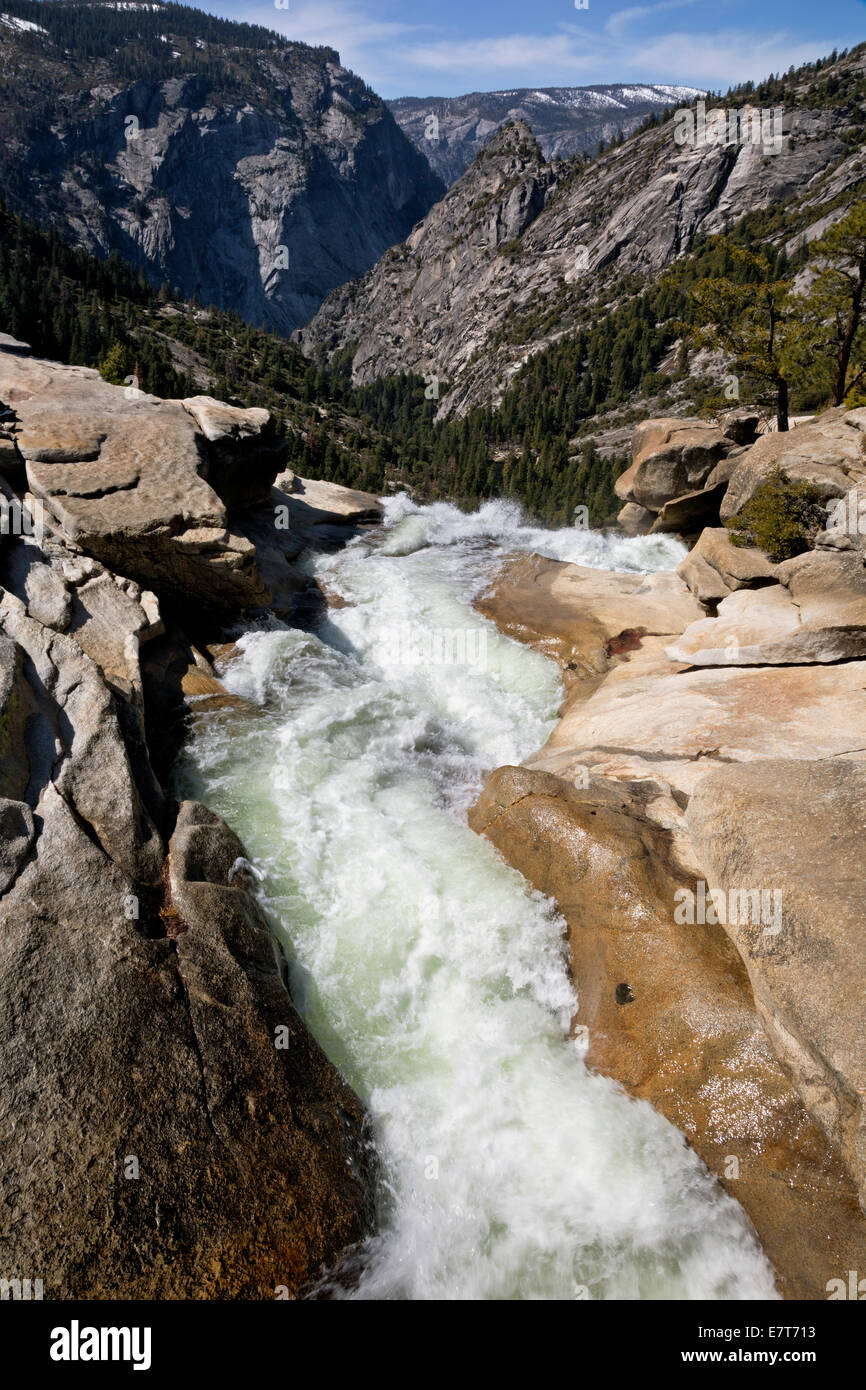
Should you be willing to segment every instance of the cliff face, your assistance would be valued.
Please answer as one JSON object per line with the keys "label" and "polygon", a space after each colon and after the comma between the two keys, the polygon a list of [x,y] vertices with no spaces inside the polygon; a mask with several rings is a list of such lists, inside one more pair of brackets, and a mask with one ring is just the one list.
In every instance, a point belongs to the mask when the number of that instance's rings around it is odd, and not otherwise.
{"label": "cliff face", "polygon": [[[866,52],[861,48],[820,73],[813,93],[804,83],[784,105],[780,147],[749,143],[725,145],[676,143],[674,120],[645,131],[586,166],[576,165],[568,175],[527,152],[535,142],[527,126],[517,123],[526,151],[520,171],[512,170],[503,158],[507,127],[499,131],[422,225],[359,281],[333,293],[298,339],[305,350],[354,348],[354,380],[364,383],[397,370],[433,373],[453,388],[442,396],[441,415],[497,400],[526,357],[574,327],[589,324],[628,288],[632,293],[693,247],[698,237],[720,232],[747,213],[772,209],[776,216],[767,233],[775,245],[794,247],[799,237],[819,234],[829,209],[852,203],[866,171],[859,100],[849,94],[863,91]],[[505,236],[491,234],[505,219],[517,178],[545,188],[544,203]],[[831,78],[847,95],[834,98]]]}
{"label": "cliff face", "polygon": [[[167,281],[187,297],[235,310],[250,322],[289,332],[308,319],[332,288],[363,272],[427,212],[444,187],[396,124],[385,104],[341,64],[337,52],[288,42],[247,26],[223,25],[210,36],[207,16],[166,14],[123,15],[106,6],[40,5],[40,32],[0,28],[0,178],[10,208],[58,229],[65,238],[103,256],[114,250],[142,269],[155,286]],[[108,29],[120,23],[116,46],[106,44],[88,28],[95,12]]]}
{"label": "cliff face", "polygon": [[617,133],[630,134],[647,115],[671,105],[686,104],[699,94],[698,88],[652,84],[605,84],[594,86],[476,92],[452,98],[400,98],[387,103],[401,127],[448,186],[459,178],[499,126],[514,119],[525,122],[537,138],[547,159],[564,159],[584,151],[594,152],[600,141],[609,142]]}
{"label": "cliff face", "polygon": [[472,356],[486,345],[493,325],[504,314],[513,286],[511,274],[503,275],[503,267],[512,265],[500,248],[518,245],[555,193],[556,177],[527,126],[514,122],[497,131],[465,176],[456,183],[402,245],[393,248],[363,280],[346,285],[330,296],[310,324],[295,336],[305,352],[323,345],[328,352],[354,345],[353,379],[362,384],[403,370],[434,374],[442,380],[463,377]]}

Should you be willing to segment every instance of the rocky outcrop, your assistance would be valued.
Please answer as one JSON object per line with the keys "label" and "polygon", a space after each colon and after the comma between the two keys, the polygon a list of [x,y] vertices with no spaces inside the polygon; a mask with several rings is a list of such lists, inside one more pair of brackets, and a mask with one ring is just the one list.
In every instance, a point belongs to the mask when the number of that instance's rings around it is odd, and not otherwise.
{"label": "rocky outcrop", "polygon": [[291,473],[279,476],[275,485],[280,497],[276,504],[285,506],[293,536],[304,544],[316,548],[326,545],[343,544],[355,527],[379,523],[385,514],[381,500],[372,494],[328,482],[306,479]]}
{"label": "rocky outcrop", "polygon": [[617,519],[627,534],[643,534],[649,531],[690,533],[718,522],[720,504],[727,491],[727,482],[718,478],[718,465],[740,451],[732,438],[719,427],[699,418],[646,420],[635,429],[632,444],[633,463],[614,483],[616,495],[626,502]]}
{"label": "rocky outcrop", "polygon": [[238,409],[204,397],[167,402],[130,387],[108,385],[95,370],[68,366],[0,351],[0,396],[14,412],[10,439],[25,467],[28,487],[64,543],[164,596],[182,603],[236,610],[264,605],[269,595],[256,567],[254,546],[230,522],[230,510],[269,500],[271,486],[285,459],[285,444],[276,438],[268,411]]}
{"label": "rocky outcrop", "polygon": [[707,486],[692,492],[685,493],[664,503],[657,515],[653,516],[652,532],[671,532],[683,534],[693,534],[706,526],[713,526],[719,517],[719,508],[726,491],[726,481],[721,481],[712,486]]}
{"label": "rocky outcrop", "polygon": [[[234,620],[246,603],[266,597],[250,540],[232,528],[228,510],[246,502],[242,516],[273,515],[271,484],[284,456],[264,412],[236,410],[205,398],[168,402],[104,384],[96,373],[36,360],[0,351],[0,396],[11,408],[7,442],[29,484],[30,534],[0,534],[0,1053],[0,1143],[0,1265],[6,1277],[41,1277],[46,1298],[266,1298],[298,1296],[366,1232],[371,1218],[372,1175],[361,1104],[311,1037],[289,998],[286,963],[255,896],[243,846],[225,823],[195,802],[176,808],[162,786],[190,699],[229,700],[202,651],[163,614],[162,601],[203,623],[209,613]],[[26,501],[0,477],[3,507],[19,518]]]}
{"label": "rocky outcrop", "polygon": [[749,666],[824,663],[866,657],[866,569],[863,555],[858,551],[839,554],[808,552],[776,567],[780,583],[752,592],[744,588],[721,601],[715,618],[704,618],[691,626],[666,650],[672,660],[700,666],[738,665]]}
{"label": "rocky outcrop", "polygon": [[[722,598],[739,588],[751,588],[773,583],[776,578],[776,566],[756,547],[735,545],[729,531],[724,528],[706,528],[702,532],[695,545],[678,568],[678,573],[703,602],[715,597]],[[697,592],[700,584],[713,586],[713,593],[705,595]]]}
{"label": "rocky outcrop", "polygon": [[634,502],[629,500],[617,515],[617,522],[628,537],[647,534],[651,531],[656,518],[656,514]]}
{"label": "rocky outcrop", "polygon": [[[520,768],[502,768],[490,778],[471,820],[537,888],[555,898],[566,917],[579,1005],[574,1027],[586,1031],[588,1061],[655,1105],[678,1127],[749,1214],[787,1296],[825,1298],[828,1282],[866,1259],[866,1078],[862,1071],[862,1041],[866,1028],[862,926],[855,865],[862,860],[864,751],[866,746],[863,550],[818,548],[774,566],[761,552],[732,545],[727,530],[709,528],[675,575],[604,575],[549,560],[524,559],[508,567],[481,606],[506,631],[560,660],[569,696],[549,743]],[[860,422],[836,411],[821,427],[828,451],[854,440],[845,486],[855,475]],[[782,443],[806,455],[799,428]]]}
{"label": "rocky outcrop", "polygon": [[[169,890],[163,908],[156,907],[154,836],[142,844],[130,823],[118,847],[83,823],[85,804],[78,789],[47,782],[32,814],[26,803],[2,802],[2,819],[23,859],[15,886],[0,899],[0,953],[5,984],[0,1009],[4,1064],[0,1095],[4,1156],[0,1257],[5,1271],[40,1272],[48,1298],[292,1298],[365,1230],[369,1186],[359,1103],[321,1053],[290,1004],[272,938],[242,875],[243,849],[224,824],[194,803],[183,806],[169,848]],[[119,808],[136,806],[134,788],[120,768],[112,786]],[[43,823],[35,846],[31,817]],[[82,771],[74,748],[71,767]]]}
{"label": "rocky outcrop", "polygon": [[862,1266],[866,1245],[866,1224],[858,1205],[856,1188],[822,1126],[811,1117],[761,1022],[744,963],[723,928],[699,922],[678,924],[674,918],[677,891],[696,880],[677,858],[670,833],[659,821],[660,785],[590,775],[587,780],[526,768],[502,768],[492,776],[470,820],[537,889],[555,898],[568,924],[568,940],[579,1005],[572,1029],[586,1047],[587,1065],[619,1080],[634,1095],[650,1102],[670,1120],[748,1214],[787,1298],[825,1299],[827,1281]]}
{"label": "rocky outcrop", "polygon": [[616,494],[626,502],[617,519],[627,535],[669,531],[699,538],[678,571],[702,602],[716,602],[738,589],[771,582],[780,576],[768,557],[717,524],[736,520],[761,485],[779,474],[791,485],[809,484],[827,516],[827,529],[808,539],[821,550],[863,550],[860,510],[866,499],[866,410],[839,407],[804,421],[789,431],[763,433],[746,445],[736,443],[753,435],[758,417],[746,411],[733,412],[716,424],[700,419],[663,418],[644,421],[633,433],[633,464],[615,481]]}
{"label": "rocky outcrop", "polygon": [[779,759],[718,769],[701,782],[689,804],[687,821],[698,855],[707,866],[709,881],[728,896],[744,885],[758,885],[778,896],[778,920],[761,926],[740,914],[726,926],[748,971],[756,1006],[776,1053],[795,1081],[809,1110],[861,1183],[861,1201],[866,1209],[866,1059],[863,1048],[865,953],[860,876],[866,850],[866,825],[863,814],[866,762],[838,757],[824,761]]}
{"label": "rocky outcrop", "polygon": [[782,468],[792,482],[808,482],[816,488],[824,502],[845,497],[852,488],[859,488],[866,493],[866,408],[846,411],[840,407],[825,412],[814,420],[785,433],[771,433],[760,438],[738,461],[730,476],[726,494],[720,510],[722,521],[736,516],[774,469]]}
{"label": "rocky outcrop", "polygon": [[[277,38],[271,30],[158,8],[126,14],[120,6],[100,6],[101,52],[94,53],[93,5],[73,0],[60,15],[46,10],[38,33],[2,31],[7,102],[1,126],[0,177],[6,202],[14,212],[57,227],[66,240],[102,257],[114,251],[141,268],[155,288],[166,282],[187,297],[238,312],[248,322],[289,333],[312,315],[330,290],[367,270],[393,244],[400,241],[441,195],[445,187],[396,124],[387,106],[360,79],[340,65],[338,52]],[[75,21],[81,14],[80,44]]]}
{"label": "rocky outcrop", "polygon": [[508,565],[491,595],[477,600],[478,610],[494,619],[501,629],[520,640],[532,642],[560,664],[569,686],[579,683],[587,696],[608,672],[613,654],[647,649],[647,643],[677,633],[700,617],[704,611],[677,576],[669,574],[617,574],[535,557],[521,557]]}
{"label": "rocky outcrop", "polygon": [[321,595],[314,581],[304,579],[292,563],[305,549],[326,550],[344,545],[360,527],[379,522],[384,514],[382,504],[376,496],[329,482],[304,479],[288,471],[277,476],[267,503],[238,513],[236,519],[239,530],[255,547],[257,568],[270,592],[270,609],[283,618],[296,620],[321,610]]}
{"label": "rocky outcrop", "polygon": [[624,500],[634,502],[657,514],[672,500],[702,489],[719,460],[731,454],[737,446],[717,427],[702,419],[649,419],[635,429],[632,447],[633,463],[615,482],[615,492]]}

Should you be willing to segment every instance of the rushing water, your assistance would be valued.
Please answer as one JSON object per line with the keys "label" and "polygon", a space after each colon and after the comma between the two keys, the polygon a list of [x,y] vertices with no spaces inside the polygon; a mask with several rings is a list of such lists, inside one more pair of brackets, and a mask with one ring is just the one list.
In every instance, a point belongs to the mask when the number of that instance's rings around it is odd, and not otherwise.
{"label": "rushing water", "polygon": [[[282,627],[245,634],[224,676],[230,689],[260,707],[260,716],[227,711],[201,718],[180,775],[184,790],[203,799],[237,830],[262,876],[261,893],[292,961],[293,993],[310,1026],[369,1107],[380,1160],[379,1232],[361,1252],[363,1271],[353,1298],[772,1298],[773,1278],[739,1208],[714,1184],[675,1130],[649,1107],[585,1068],[579,1046],[565,1036],[576,1003],[563,954],[562,924],[554,908],[465,825],[465,813],[489,769],[523,759],[545,741],[562,693],[555,665],[502,635],[470,608],[502,555],[523,549],[606,568],[641,570],[671,567],[684,552],[670,537],[609,540],[593,532],[531,530],[510,504],[490,503],[470,517],[443,503],[420,509],[400,498],[390,504],[385,528],[309,565],[329,593],[343,600],[316,635]],[[405,634],[473,629],[464,666],[419,660]]]}

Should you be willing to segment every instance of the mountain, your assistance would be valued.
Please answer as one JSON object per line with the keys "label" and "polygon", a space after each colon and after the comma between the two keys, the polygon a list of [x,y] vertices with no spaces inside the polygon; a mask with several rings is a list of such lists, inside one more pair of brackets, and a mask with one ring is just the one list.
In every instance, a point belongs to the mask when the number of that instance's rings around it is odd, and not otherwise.
{"label": "mountain", "polygon": [[863,108],[866,97],[866,44],[847,54],[729,93],[727,109],[783,110],[782,126],[770,144],[678,143],[683,124],[664,116],[589,163],[577,158],[566,166],[549,164],[528,127],[519,121],[500,128],[465,173],[402,245],[391,249],[366,276],[333,292],[298,339],[304,351],[349,359],[356,384],[403,371],[424,374],[441,382],[440,417],[481,404],[496,404],[526,362],[558,339],[594,327],[604,315],[641,293],[707,237],[748,221],[752,235],[789,254],[864,193],[866,154]]}
{"label": "mountain", "polygon": [[525,88],[491,92],[476,92],[458,97],[400,98],[387,103],[401,127],[448,186],[459,178],[495,130],[509,120],[522,120],[538,139],[546,159],[569,158],[578,152],[595,151],[601,141],[608,142],[619,133],[630,134],[646,117],[669,106],[686,104],[702,94],[699,88],[651,84],[606,84],[582,87]]}
{"label": "mountain", "polygon": [[65,239],[103,257],[114,250],[143,271],[154,287],[166,282],[188,297],[236,311],[248,321],[287,333],[308,319],[331,289],[368,269],[390,245],[401,240],[443,192],[443,185],[398,126],[385,104],[364,82],[341,66],[336,51],[292,42],[264,28],[222,20],[181,4],[117,4],[78,0],[11,0],[0,21],[0,183],[10,210],[57,228]]}
{"label": "mountain", "polygon": [[[384,440],[364,391],[353,391],[340,375],[332,375],[306,360],[293,343],[274,332],[255,329],[233,313],[158,295],[138,272],[114,255],[99,261],[80,248],[67,248],[55,230],[44,231],[9,212],[0,201],[0,326],[0,338],[28,339],[35,355],[82,367],[98,367],[104,379],[114,385],[133,384],[146,394],[180,398],[206,393],[236,406],[265,408],[273,414],[277,434],[283,436],[287,464],[304,476],[313,471],[328,479],[383,489]],[[431,419],[435,403],[423,401],[423,381],[416,394]]]}

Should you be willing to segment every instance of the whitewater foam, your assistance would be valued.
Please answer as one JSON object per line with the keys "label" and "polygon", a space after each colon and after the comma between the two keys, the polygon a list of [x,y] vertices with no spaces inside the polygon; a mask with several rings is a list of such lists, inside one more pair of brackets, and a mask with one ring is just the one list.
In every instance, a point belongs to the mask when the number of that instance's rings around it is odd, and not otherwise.
{"label": "whitewater foam", "polygon": [[428,545],[443,546],[488,542],[504,553],[523,551],[566,562],[621,572],[646,572],[674,568],[687,553],[686,547],[672,535],[630,537],[578,527],[544,528],[527,523],[519,503],[500,499],[484,503],[475,513],[465,513],[452,503],[442,502],[421,507],[403,493],[387,500],[385,505],[388,534],[380,548],[383,554],[404,555]]}
{"label": "whitewater foam", "polygon": [[[584,1067],[581,1047],[566,1037],[576,1000],[564,957],[564,926],[555,909],[466,826],[464,813],[491,767],[518,762],[543,743],[555,722],[561,691],[557,669],[538,654],[503,637],[467,605],[503,554],[517,548],[634,570],[677,561],[681,547],[667,537],[628,541],[527,527],[511,503],[488,503],[471,517],[444,503],[422,508],[401,497],[388,502],[386,527],[309,566],[342,601],[316,636],[287,629],[248,633],[224,675],[229,688],[261,707],[258,719],[230,709],[200,718],[181,775],[183,792],[201,797],[235,827],[263,878],[261,895],[289,954],[293,994],[311,1027],[369,1107],[380,1163],[379,1232],[359,1253],[356,1287],[331,1289],[334,1298],[772,1298],[773,1276],[742,1215],[663,1117]],[[399,664],[383,634],[398,621],[440,628],[485,626],[487,659],[483,666]]]}

